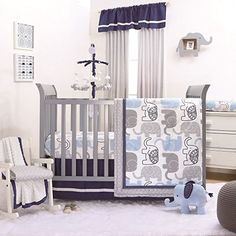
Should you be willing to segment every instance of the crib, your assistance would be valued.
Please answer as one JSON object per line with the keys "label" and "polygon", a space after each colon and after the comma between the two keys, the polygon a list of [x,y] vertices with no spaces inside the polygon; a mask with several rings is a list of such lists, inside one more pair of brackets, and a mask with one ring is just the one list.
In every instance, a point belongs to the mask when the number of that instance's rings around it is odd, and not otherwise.
{"label": "crib", "polygon": [[[36,84],[40,95],[40,145],[40,157],[50,157],[54,159],[54,164],[53,169],[54,175],[53,182],[54,198],[87,200],[96,199],[115,199],[114,193],[115,153],[117,151],[116,137],[114,133],[114,126],[117,122],[117,118],[114,115],[114,100],[104,99],[80,99],[58,98],[56,88],[52,85],[40,84]],[[206,95],[209,85],[201,85],[197,86],[189,86],[186,94],[186,98],[202,98],[202,152],[203,180],[202,184],[205,185],[205,165],[206,155],[205,150],[206,140],[205,127],[206,123],[205,116],[205,103]]]}

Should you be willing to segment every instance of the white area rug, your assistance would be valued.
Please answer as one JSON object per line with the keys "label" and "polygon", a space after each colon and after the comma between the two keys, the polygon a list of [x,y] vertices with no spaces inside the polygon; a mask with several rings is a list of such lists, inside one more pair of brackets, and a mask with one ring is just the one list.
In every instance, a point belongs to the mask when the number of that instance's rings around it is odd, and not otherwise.
{"label": "white area rug", "polygon": [[[100,235],[104,236],[111,235],[133,235],[137,236],[142,235],[148,236],[175,235],[209,235],[213,236],[228,235],[236,235],[224,229],[218,222],[216,211],[217,195],[219,190],[223,184],[207,184],[207,192],[214,192],[214,198],[210,199],[206,206],[207,215],[197,215],[193,214],[187,215],[181,215],[177,209],[167,209],[162,202],[151,202],[113,201],[96,201],[82,202],[78,201],[77,203],[80,208],[79,212],[74,212],[70,214],[65,214],[61,211],[54,214],[48,212],[41,207],[37,207],[20,211],[21,217],[14,220],[0,218],[0,236],[57,236]],[[65,202],[58,201],[64,206]]]}

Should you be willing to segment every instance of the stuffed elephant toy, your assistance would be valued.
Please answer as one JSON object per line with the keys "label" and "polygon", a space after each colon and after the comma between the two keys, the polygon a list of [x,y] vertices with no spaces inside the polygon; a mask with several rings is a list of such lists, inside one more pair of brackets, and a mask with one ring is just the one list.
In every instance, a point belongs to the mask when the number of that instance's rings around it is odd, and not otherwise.
{"label": "stuffed elephant toy", "polygon": [[164,202],[167,207],[176,207],[180,206],[181,212],[181,213],[185,214],[189,214],[190,212],[190,206],[195,206],[197,211],[197,214],[205,214],[205,207],[207,200],[207,194],[211,197],[212,197],[212,193],[207,193],[203,186],[197,184],[193,181],[190,181],[185,184],[179,184],[175,186],[174,191],[174,201],[170,202],[170,198],[166,198]]}

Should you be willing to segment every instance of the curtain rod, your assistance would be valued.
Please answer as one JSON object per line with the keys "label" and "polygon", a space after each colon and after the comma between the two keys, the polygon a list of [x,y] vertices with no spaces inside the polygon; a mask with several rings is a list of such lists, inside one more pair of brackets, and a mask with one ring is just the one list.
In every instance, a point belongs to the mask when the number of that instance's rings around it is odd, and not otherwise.
{"label": "curtain rod", "polygon": [[[167,6],[170,4],[171,0],[166,0],[165,3],[166,7]],[[101,10],[99,10],[98,13],[101,13]],[[161,3],[163,2],[159,2],[157,3]]]}

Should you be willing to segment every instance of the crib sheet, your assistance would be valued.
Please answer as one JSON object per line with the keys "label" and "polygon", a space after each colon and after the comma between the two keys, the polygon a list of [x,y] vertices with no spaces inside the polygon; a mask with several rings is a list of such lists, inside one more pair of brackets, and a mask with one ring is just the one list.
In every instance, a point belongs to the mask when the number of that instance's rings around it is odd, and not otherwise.
{"label": "crib sheet", "polygon": [[[76,153],[76,159],[82,159],[83,157],[82,153],[83,153],[82,147],[83,145],[83,132],[78,132],[76,138],[76,144],[77,148]],[[98,159],[104,159],[104,132],[98,132]],[[93,132],[88,132],[87,135],[87,159],[93,159]],[[66,135],[66,158],[71,160],[72,156],[72,132],[67,132]],[[56,132],[55,135],[55,158],[61,158],[61,132]],[[109,159],[114,159],[114,134],[113,132],[109,132]],[[50,155],[50,151],[51,147],[50,148],[51,139],[51,135],[49,135],[46,140],[45,143],[45,151],[47,155]]]}

